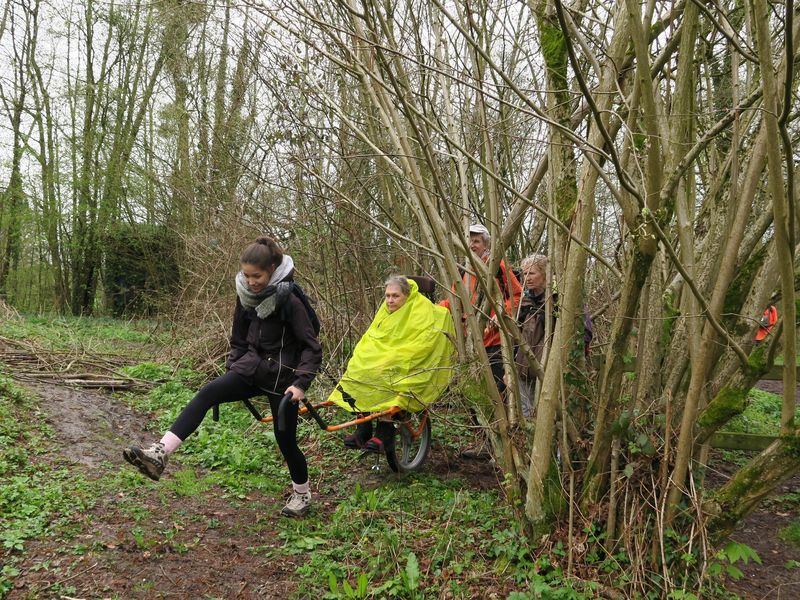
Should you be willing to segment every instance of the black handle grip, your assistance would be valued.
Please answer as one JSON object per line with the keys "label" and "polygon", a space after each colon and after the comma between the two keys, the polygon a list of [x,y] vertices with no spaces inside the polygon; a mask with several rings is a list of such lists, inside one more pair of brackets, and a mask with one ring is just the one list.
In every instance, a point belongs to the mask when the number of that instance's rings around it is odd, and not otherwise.
{"label": "black handle grip", "polygon": [[317,423],[322,430],[326,430],[328,426],[321,417],[311,402],[304,398],[303,397],[303,402],[308,411]]}

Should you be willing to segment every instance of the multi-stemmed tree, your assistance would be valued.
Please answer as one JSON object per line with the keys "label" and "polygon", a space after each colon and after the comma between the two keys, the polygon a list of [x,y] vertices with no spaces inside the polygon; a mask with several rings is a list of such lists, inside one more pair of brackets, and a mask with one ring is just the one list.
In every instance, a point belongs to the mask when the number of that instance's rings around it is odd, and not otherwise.
{"label": "multi-stemmed tree", "polygon": [[[579,520],[608,548],[623,543],[639,577],[631,585],[643,588],[670,530],[709,532],[720,539],[771,490],[798,470],[795,395],[797,240],[797,62],[800,19],[793,2],[621,2],[530,0],[526,3],[348,0],[201,4],[190,2],[108,4],[82,0],[65,12],[44,0],[6,3],[0,37],[12,68],[2,76],[2,112],[10,126],[7,185],[0,199],[0,291],[34,289],[59,309],[85,314],[95,307],[105,236],[119,223],[166,226],[182,241],[178,264],[191,292],[176,302],[190,302],[224,340],[215,297],[228,286],[241,241],[257,231],[275,235],[298,257],[299,276],[319,300],[334,364],[344,359],[372,313],[380,280],[391,271],[429,273],[453,295],[459,350],[486,383],[486,394],[472,397],[478,418],[488,431],[520,518],[536,539],[565,522],[571,535],[586,537]],[[532,358],[512,317],[499,320],[510,386],[503,396],[495,388],[480,339],[491,309],[503,313],[493,277],[502,258],[512,262],[533,251],[549,254],[559,311],[546,361],[533,367],[540,381],[536,414],[530,421],[521,416],[512,354],[518,346]],[[784,410],[780,438],[718,489],[703,489],[710,437],[745,408],[748,391],[781,353],[786,357]],[[469,255],[464,232],[472,221],[485,222],[494,240],[488,265]],[[764,344],[753,344],[760,312],[774,300],[782,318]],[[588,365],[582,347],[583,306],[595,313],[598,338]],[[484,302],[472,307],[459,275],[464,268],[478,276]],[[573,544],[570,557],[589,546]]]}

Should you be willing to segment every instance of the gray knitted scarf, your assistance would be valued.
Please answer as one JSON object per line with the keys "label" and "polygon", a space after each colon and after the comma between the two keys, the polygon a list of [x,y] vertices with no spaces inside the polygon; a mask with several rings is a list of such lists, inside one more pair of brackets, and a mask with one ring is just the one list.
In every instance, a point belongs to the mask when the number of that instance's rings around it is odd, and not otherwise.
{"label": "gray knitted scarf", "polygon": [[258,317],[264,319],[274,312],[277,307],[282,305],[291,292],[294,282],[284,280],[293,273],[294,267],[292,258],[288,255],[284,255],[281,263],[272,275],[268,285],[258,293],[254,293],[248,285],[242,271],[237,273],[235,280],[237,294],[243,306],[247,308],[254,308]]}

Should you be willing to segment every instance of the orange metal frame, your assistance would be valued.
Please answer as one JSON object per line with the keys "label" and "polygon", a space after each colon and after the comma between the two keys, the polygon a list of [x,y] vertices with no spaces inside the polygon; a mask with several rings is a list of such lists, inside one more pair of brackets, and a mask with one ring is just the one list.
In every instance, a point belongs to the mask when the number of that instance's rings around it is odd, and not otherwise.
{"label": "orange metal frame", "polygon": [[[356,425],[384,417],[391,417],[404,410],[399,407],[395,406],[384,411],[375,413],[371,413],[366,416],[357,418],[349,421],[333,425],[328,425],[324,431],[333,432],[338,431],[354,425]],[[421,434],[428,416],[426,414],[420,421],[418,428],[412,428],[407,421],[401,423],[411,434],[414,439],[417,439]],[[314,409],[336,405],[331,401],[324,401],[312,405]],[[307,407],[301,406],[298,411],[298,416],[309,412]],[[261,418],[261,422],[268,423],[273,421],[273,416],[266,416]]]}
{"label": "orange metal frame", "polygon": [[[372,413],[364,417],[360,417],[346,422],[333,425],[328,425],[325,430],[329,432],[337,431],[351,426],[356,425],[377,419],[383,417],[390,417],[403,410],[396,406],[388,409],[388,410],[376,413]],[[313,404],[313,409],[334,405],[333,401],[326,401]],[[260,420],[265,423],[273,422],[273,416],[265,416]],[[305,406],[301,406],[298,411],[299,416],[308,412],[308,410]]]}

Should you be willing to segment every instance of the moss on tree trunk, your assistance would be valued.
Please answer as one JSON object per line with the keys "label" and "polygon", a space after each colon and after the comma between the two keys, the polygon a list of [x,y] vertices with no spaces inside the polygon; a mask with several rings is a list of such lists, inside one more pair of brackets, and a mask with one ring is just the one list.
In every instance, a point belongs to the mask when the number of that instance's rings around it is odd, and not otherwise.
{"label": "moss on tree trunk", "polygon": [[793,435],[783,436],[734,475],[725,485],[720,488],[704,506],[704,511],[710,515],[707,526],[710,534],[715,541],[721,541],[732,532],[736,524],[752,512],[766,495],[800,471],[800,436],[797,431]]}

